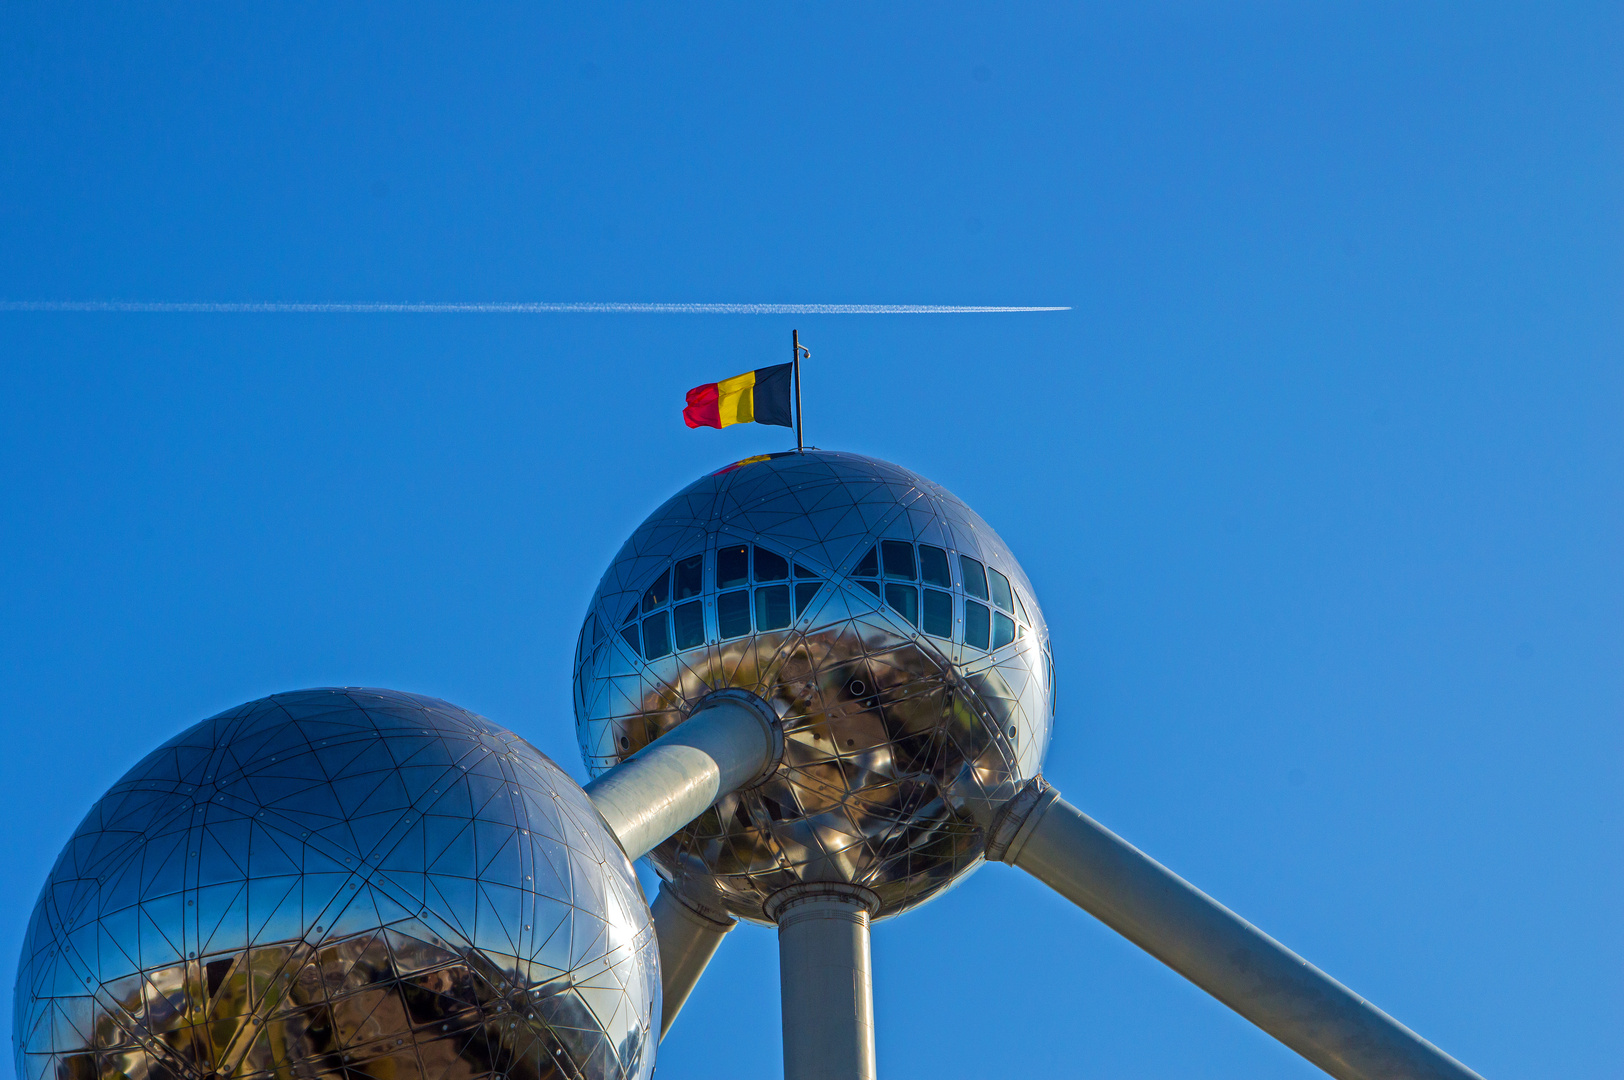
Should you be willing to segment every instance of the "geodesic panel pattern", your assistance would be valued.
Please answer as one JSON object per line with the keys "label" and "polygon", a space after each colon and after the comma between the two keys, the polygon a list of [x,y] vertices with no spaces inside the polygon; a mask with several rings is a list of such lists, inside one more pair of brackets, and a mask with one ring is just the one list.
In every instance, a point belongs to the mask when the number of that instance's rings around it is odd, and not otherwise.
{"label": "geodesic panel pattern", "polygon": [[582,628],[575,669],[577,731],[585,761],[596,776],[679,724],[707,694],[730,686],[755,693],[771,704],[784,723],[785,757],[767,782],[731,795],[651,854],[657,868],[686,894],[743,918],[764,922],[763,902],[779,888],[809,880],[863,884],[881,897],[880,917],[896,914],[936,894],[979,863],[984,845],[981,821],[1039,769],[1048,744],[1054,703],[1047,628],[1026,577],[999,535],[952,493],[900,466],[853,454],[811,450],[746,459],[693,483],[654,512],[627,541],[603,577]]}
{"label": "geodesic panel pattern", "polygon": [[651,1023],[659,1008],[658,960],[650,916],[629,864],[579,787],[551,761],[509,730],[441,701],[387,690],[311,689],[257,700],[195,725],[150,754],[98,801],[63,850],[36,905],[25,940],[15,993],[15,1061],[24,1080],[212,1080],[260,1078],[424,1080],[648,1077],[653,1067]]}

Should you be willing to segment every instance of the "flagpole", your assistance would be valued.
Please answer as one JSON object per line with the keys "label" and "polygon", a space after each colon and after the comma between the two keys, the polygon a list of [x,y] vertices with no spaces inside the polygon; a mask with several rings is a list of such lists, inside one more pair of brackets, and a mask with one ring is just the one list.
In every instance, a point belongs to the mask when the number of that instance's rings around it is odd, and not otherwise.
{"label": "flagpole", "polygon": [[798,330],[792,330],[793,364],[793,372],[795,396],[795,427],[797,443],[797,452],[804,452],[802,433],[801,387],[800,374],[800,368],[801,348],[798,337]]}

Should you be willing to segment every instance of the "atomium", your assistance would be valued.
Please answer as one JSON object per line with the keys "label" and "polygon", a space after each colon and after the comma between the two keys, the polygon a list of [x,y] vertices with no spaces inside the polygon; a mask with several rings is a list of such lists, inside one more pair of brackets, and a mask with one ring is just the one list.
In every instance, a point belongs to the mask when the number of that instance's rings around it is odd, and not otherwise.
{"label": "atomium", "polygon": [[982,862],[985,819],[1038,772],[1050,738],[1054,683],[1047,628],[1025,574],[997,533],[947,490],[899,466],[856,454],[810,450],[748,459],[692,483],[654,512],[630,537],[603,576],[581,631],[574,673],[577,731],[587,766],[598,776],[679,725],[719,689],[744,690],[769,703],[782,722],[783,754],[766,780],[730,794],[651,854],[662,876],[714,908],[757,922],[770,922],[763,905],[778,890],[812,881],[862,885],[878,898],[876,917],[895,915],[937,894]]}
{"label": "atomium", "polygon": [[40,895],[26,935],[15,993],[16,1065],[24,1080],[300,1077],[645,1079],[653,1070],[651,1028],[659,1009],[658,963],[649,912],[627,860],[582,791],[553,762],[508,730],[439,700],[381,690],[319,689],[277,695],[232,709],[182,732],[139,763],[98,801],[68,842]]}

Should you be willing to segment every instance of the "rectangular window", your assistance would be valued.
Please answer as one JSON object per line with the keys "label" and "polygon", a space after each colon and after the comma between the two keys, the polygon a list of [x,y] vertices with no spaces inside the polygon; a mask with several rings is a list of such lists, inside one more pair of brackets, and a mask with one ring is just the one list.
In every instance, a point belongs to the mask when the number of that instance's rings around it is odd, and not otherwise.
{"label": "rectangular window", "polygon": [[676,647],[679,651],[693,648],[704,644],[705,638],[702,602],[697,599],[677,606],[673,610],[674,632]]}
{"label": "rectangular window", "polygon": [[922,627],[927,634],[946,639],[951,639],[953,624],[953,599],[950,593],[927,588],[923,595]]}
{"label": "rectangular window", "polygon": [[651,585],[642,598],[642,611],[646,613],[665,603],[669,598],[670,573],[668,569]]}
{"label": "rectangular window", "polygon": [[760,582],[779,581],[786,580],[789,576],[789,564],[785,558],[758,546],[754,551],[755,569],[755,581]]}
{"label": "rectangular window", "polygon": [[899,613],[911,624],[917,626],[919,621],[919,599],[917,587],[888,582],[885,586],[884,595],[886,605]]}
{"label": "rectangular window", "polygon": [[944,588],[950,588],[952,584],[946,550],[937,547],[920,544],[919,549],[921,576],[926,583]]}
{"label": "rectangular window", "polygon": [[717,613],[719,634],[723,640],[747,635],[751,632],[750,601],[748,590],[720,594],[717,599]]}
{"label": "rectangular window", "polygon": [[795,614],[798,619],[803,614],[807,607],[817,594],[821,587],[821,582],[815,581],[799,582],[795,585]]}
{"label": "rectangular window", "polygon": [[718,589],[726,589],[746,584],[748,580],[748,549],[745,544],[717,549],[716,584]]}
{"label": "rectangular window", "polygon": [[983,650],[989,649],[990,641],[990,614],[987,607],[973,601],[965,601],[965,643]]}
{"label": "rectangular window", "polygon": [[1012,619],[1000,612],[993,612],[993,628],[992,649],[998,649],[1013,642],[1015,638],[1015,625]]}
{"label": "rectangular window", "polygon": [[976,560],[960,554],[960,561],[965,593],[982,600],[988,600],[988,594],[985,575],[982,564]]}
{"label": "rectangular window", "polygon": [[888,540],[881,543],[885,576],[891,578],[914,580],[916,576],[913,544],[905,542]]}
{"label": "rectangular window", "polygon": [[1013,598],[1009,581],[1004,575],[995,569],[989,568],[989,576],[991,588],[991,599],[996,606],[1005,611],[1013,613],[1014,609]]}
{"label": "rectangular window", "polygon": [[674,599],[679,601],[699,596],[703,589],[703,573],[704,555],[699,554],[678,562],[675,569],[675,586]]}
{"label": "rectangular window", "polygon": [[758,631],[764,631],[781,629],[789,626],[791,622],[790,593],[788,584],[757,588],[755,592],[756,622]]}
{"label": "rectangular window", "polygon": [[668,612],[661,611],[650,617],[643,620],[644,650],[644,657],[651,660],[668,655],[671,651]]}

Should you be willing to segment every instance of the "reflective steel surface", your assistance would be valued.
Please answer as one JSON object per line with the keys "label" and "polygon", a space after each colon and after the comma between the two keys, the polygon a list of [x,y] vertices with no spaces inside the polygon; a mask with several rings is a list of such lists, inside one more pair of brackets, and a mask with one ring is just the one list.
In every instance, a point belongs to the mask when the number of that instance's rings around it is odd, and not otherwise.
{"label": "reflective steel surface", "polygon": [[658,962],[650,915],[627,862],[577,784],[525,741],[489,721],[438,700],[382,690],[320,689],[284,694],[243,705],[192,727],[142,760],[96,804],[60,855],[29,922],[15,993],[16,1066],[23,1078],[380,1078],[645,1078],[653,1071],[651,1024],[658,1011]]}
{"label": "reflective steel surface", "polygon": [[864,884],[882,899],[878,917],[897,914],[941,891],[980,862],[986,840],[980,822],[1040,768],[1050,735],[1054,691],[1047,628],[1026,577],[1002,540],[981,518],[945,489],[899,466],[854,454],[811,450],[744,460],[696,481],[654,512],[627,541],[603,577],[581,630],[575,669],[577,731],[585,761],[596,776],[681,722],[702,696],[726,686],[750,690],[769,702],[785,723],[785,758],[767,782],[730,796],[651,854],[657,868],[685,894],[745,919],[766,922],[762,904],[777,889],[809,880]]}

